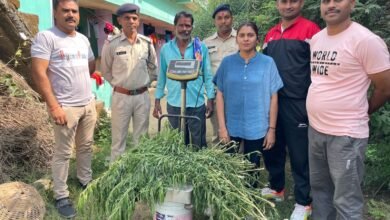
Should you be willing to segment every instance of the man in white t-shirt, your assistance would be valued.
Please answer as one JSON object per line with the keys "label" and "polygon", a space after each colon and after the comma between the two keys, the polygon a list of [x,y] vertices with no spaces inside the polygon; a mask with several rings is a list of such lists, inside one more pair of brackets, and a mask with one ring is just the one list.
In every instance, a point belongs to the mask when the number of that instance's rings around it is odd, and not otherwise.
{"label": "man in white t-shirt", "polygon": [[[310,126],[309,131],[309,153],[310,179],[313,201],[313,209],[312,218],[317,220],[328,219],[363,220],[363,196],[361,188],[364,166],[364,159],[369,133],[368,123],[370,114],[376,111],[390,99],[390,56],[386,45],[383,40],[364,27],[350,19],[350,15],[355,5],[355,0],[321,0],[321,14],[326,23],[327,27],[312,38],[311,45],[311,84],[307,99],[307,108]],[[367,99],[367,91],[371,83],[373,87],[372,95]]]}
{"label": "man in white t-shirt", "polygon": [[76,0],[53,0],[55,27],[38,33],[33,41],[31,49],[32,61],[32,73],[33,79],[45,101],[53,123],[55,143],[52,165],[53,189],[56,202],[56,208],[61,215],[67,218],[75,217],[76,212],[69,198],[67,182],[69,163],[74,142],[76,147],[77,176],[83,189],[92,179],[92,172],[91,167],[93,134],[96,121],[96,114],[94,98],[92,93],[90,75],[95,69],[94,56],[87,38],[74,30],[79,22],[79,8]]}

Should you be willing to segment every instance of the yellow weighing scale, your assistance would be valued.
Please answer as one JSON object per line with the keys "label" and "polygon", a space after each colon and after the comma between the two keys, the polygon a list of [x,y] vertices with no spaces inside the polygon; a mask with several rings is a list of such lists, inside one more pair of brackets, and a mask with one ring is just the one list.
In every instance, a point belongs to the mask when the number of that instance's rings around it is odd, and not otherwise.
{"label": "yellow weighing scale", "polygon": [[186,92],[187,82],[193,80],[197,79],[199,77],[200,65],[200,61],[193,59],[182,59],[178,60],[171,60],[169,63],[166,74],[169,79],[181,82],[181,111],[180,115],[166,114],[160,116],[158,123],[158,132],[161,128],[161,119],[165,117],[175,117],[180,118],[179,128],[183,133],[185,141],[187,129],[185,129],[186,119],[194,119],[200,121],[199,117],[191,116],[186,116]]}
{"label": "yellow weighing scale", "polygon": [[199,77],[199,72],[200,62],[197,60],[187,60],[181,59],[183,60],[173,60],[169,63],[167,71],[167,77],[170,79],[178,81],[190,81],[195,79]]}

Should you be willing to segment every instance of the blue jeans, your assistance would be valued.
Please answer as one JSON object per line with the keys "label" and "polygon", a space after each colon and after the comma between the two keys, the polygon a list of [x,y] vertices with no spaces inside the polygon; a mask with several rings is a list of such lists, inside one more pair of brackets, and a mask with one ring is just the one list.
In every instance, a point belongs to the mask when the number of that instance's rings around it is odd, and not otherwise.
{"label": "blue jeans", "polygon": [[[192,116],[199,117],[200,121],[193,119],[186,119],[186,124],[185,129],[187,130],[185,140],[185,145],[191,144],[198,147],[207,147],[206,138],[206,120],[205,116],[206,110],[204,103],[202,106],[194,108],[190,107],[186,107],[186,116]],[[170,124],[175,130],[179,128],[180,117],[168,117]],[[175,107],[167,104],[167,110],[168,114],[180,115],[180,107]]]}

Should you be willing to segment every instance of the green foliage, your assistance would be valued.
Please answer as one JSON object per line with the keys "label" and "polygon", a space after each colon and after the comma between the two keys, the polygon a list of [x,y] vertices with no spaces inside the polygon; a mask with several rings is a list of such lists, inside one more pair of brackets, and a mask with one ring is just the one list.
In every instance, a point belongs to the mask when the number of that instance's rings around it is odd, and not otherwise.
{"label": "green foliage", "polygon": [[390,156],[389,158],[390,152],[390,103],[388,103],[377,112],[372,115],[370,119],[371,120],[370,131],[370,143],[366,155],[366,161],[367,169],[365,183],[371,185],[386,185],[390,184]]}
{"label": "green foliage", "polygon": [[79,197],[78,209],[81,216],[98,217],[104,219],[131,219],[137,202],[142,202],[146,204],[153,210],[156,203],[163,203],[168,187],[179,187],[185,185],[193,185],[193,201],[195,214],[201,214],[208,207],[212,207],[216,219],[240,219],[244,216],[254,216],[258,219],[266,219],[274,214],[273,204],[261,198],[258,191],[248,186],[253,177],[247,173],[254,170],[253,165],[242,155],[234,155],[226,154],[221,148],[209,148],[198,151],[184,145],[181,134],[167,129],[150,139],[142,138],[137,148],[132,149],[124,155],[96,180],[92,182],[86,190]]}
{"label": "green foliage", "polygon": [[94,139],[94,149],[93,160],[92,162],[94,178],[102,173],[108,169],[109,163],[109,157],[111,150],[111,118],[107,114],[105,110],[102,110],[100,113],[95,130]]}
{"label": "green foliage", "polygon": [[10,96],[15,97],[30,97],[27,91],[23,90],[20,88],[18,86],[14,81],[14,80],[11,74],[2,74],[4,75],[0,75],[0,91],[3,90]]}
{"label": "green foliage", "polygon": [[13,64],[13,67],[17,67],[18,66],[20,61],[25,60],[30,58],[28,57],[24,57],[23,55],[23,51],[30,46],[30,45],[28,41],[23,41],[21,45],[20,43],[15,53],[11,58],[6,64],[7,65]]}
{"label": "green foliage", "polygon": [[390,205],[380,201],[370,200],[368,203],[368,212],[372,218],[374,220],[386,220],[390,219]]}
{"label": "green foliage", "polygon": [[106,111],[102,111],[98,120],[97,123],[94,136],[95,140],[95,144],[100,145],[107,145],[110,143],[111,139],[111,120],[107,115]]}
{"label": "green foliage", "polygon": [[[211,16],[214,9],[221,3],[229,3],[233,12],[234,20],[234,27],[238,27],[238,25],[244,21],[254,21],[259,26],[260,38],[262,40],[269,29],[273,26],[278,23],[280,18],[275,6],[275,0],[242,0],[238,1],[234,0],[209,0],[207,6],[199,9],[195,14],[195,23],[194,34],[201,37],[202,39],[213,34],[216,31],[214,27],[214,22]],[[365,26],[383,38],[390,46],[390,29],[388,28],[390,25],[390,2],[387,0],[357,0],[355,9],[352,15],[352,19]],[[320,16],[320,2],[317,0],[306,0],[302,14],[307,18],[317,23],[321,28],[326,27]]]}

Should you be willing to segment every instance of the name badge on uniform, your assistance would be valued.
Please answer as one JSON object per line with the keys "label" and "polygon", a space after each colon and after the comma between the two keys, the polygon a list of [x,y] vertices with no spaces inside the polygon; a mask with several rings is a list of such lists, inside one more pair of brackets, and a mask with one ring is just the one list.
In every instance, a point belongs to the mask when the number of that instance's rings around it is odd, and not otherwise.
{"label": "name badge on uniform", "polygon": [[117,54],[115,55],[122,55],[126,54],[126,51],[120,51],[115,53]]}
{"label": "name badge on uniform", "polygon": [[217,46],[213,45],[214,46],[209,46],[208,49],[209,54],[211,54],[217,52]]}

